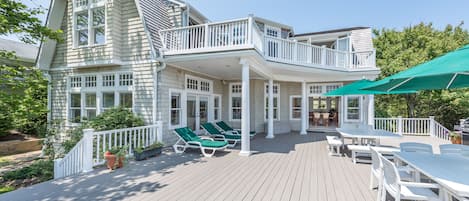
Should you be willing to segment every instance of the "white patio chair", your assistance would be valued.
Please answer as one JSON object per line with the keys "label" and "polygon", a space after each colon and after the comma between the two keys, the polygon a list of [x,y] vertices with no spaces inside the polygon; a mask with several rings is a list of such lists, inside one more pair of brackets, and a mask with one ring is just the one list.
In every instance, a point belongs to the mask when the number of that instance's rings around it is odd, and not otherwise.
{"label": "white patio chair", "polygon": [[327,147],[329,151],[329,155],[333,155],[340,156],[342,155],[340,151],[340,150],[343,145],[343,140],[336,136],[326,136],[327,142]]}
{"label": "white patio chair", "polygon": [[405,143],[400,143],[400,148],[401,152],[410,152],[427,153],[433,153],[433,149],[431,145],[422,143],[412,142],[403,142]]}
{"label": "white patio chair", "polygon": [[384,174],[382,192],[380,193],[382,201],[386,201],[386,192],[390,194],[396,201],[405,200],[423,200],[436,201],[440,200],[438,195],[434,193],[431,189],[439,189],[439,185],[432,183],[427,183],[407,182],[401,181],[400,176],[396,167],[393,163],[384,157],[380,156],[383,166],[383,176]]}
{"label": "white patio chair", "polygon": [[457,144],[443,144],[439,146],[440,149],[440,153],[443,155],[452,155],[467,156],[469,153],[469,146],[465,145]]}
{"label": "white patio chair", "polygon": [[[370,187],[371,191],[375,186],[375,181],[377,181],[377,185],[378,195],[377,200],[379,201],[381,196],[383,178],[383,167],[381,159],[381,157],[383,157],[374,147],[370,147],[372,162],[371,168],[370,183]],[[404,170],[398,170],[401,180],[410,181],[412,180],[412,175],[408,173]]]}

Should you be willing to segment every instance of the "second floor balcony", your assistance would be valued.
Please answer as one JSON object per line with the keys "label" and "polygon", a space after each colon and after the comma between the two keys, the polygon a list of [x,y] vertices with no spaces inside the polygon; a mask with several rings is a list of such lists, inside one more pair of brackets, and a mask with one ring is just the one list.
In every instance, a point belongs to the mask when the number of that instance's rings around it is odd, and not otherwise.
{"label": "second floor balcony", "polygon": [[269,61],[311,67],[336,68],[347,70],[375,69],[375,50],[361,51],[343,51],[336,49],[323,46],[319,46],[303,42],[299,42],[293,39],[270,36],[261,31],[252,17],[239,19],[177,28],[168,29],[160,31],[160,36],[163,47],[163,52],[164,56],[184,55],[188,54],[221,52],[253,49]]}

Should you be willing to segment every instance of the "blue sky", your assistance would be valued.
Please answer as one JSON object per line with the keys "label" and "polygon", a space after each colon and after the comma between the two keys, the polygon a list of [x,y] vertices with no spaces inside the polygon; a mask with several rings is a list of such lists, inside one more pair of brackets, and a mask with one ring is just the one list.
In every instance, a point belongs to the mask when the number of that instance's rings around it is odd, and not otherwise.
{"label": "blue sky", "polygon": [[[464,28],[469,29],[469,0],[463,0],[360,0],[291,0],[287,1],[283,0],[186,0],[213,21],[244,17],[251,14],[289,25],[294,27],[295,33],[299,33],[358,26],[369,26],[375,28],[393,28],[398,29],[421,22],[431,22],[438,28],[443,28],[448,24],[456,25],[465,20]],[[35,6],[42,5],[47,8],[49,4],[49,0],[21,0],[29,6]],[[46,19],[42,15],[41,19]]]}

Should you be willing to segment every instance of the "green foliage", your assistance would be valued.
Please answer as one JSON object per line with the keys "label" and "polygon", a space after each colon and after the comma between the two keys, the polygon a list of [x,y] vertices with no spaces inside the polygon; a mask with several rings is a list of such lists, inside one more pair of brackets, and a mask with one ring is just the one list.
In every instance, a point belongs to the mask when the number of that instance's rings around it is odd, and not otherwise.
{"label": "green foliage", "polygon": [[[421,23],[417,25],[405,28],[401,31],[392,29],[388,29],[374,30],[375,37],[373,41],[376,49],[377,65],[381,70],[380,78],[386,77],[419,64],[433,59],[443,54],[454,50],[464,45],[469,43],[469,35],[468,31],[462,28],[462,24],[454,27],[449,25],[443,30],[436,29],[430,24]],[[416,94],[394,95],[382,95],[376,96],[376,116],[381,117],[399,116],[418,117],[435,116],[436,120],[440,122],[448,128],[452,128],[452,125],[458,122],[458,119],[469,116],[469,89],[459,89],[457,90],[445,90],[423,91]]]}
{"label": "green foliage", "polygon": [[33,177],[37,178],[41,181],[45,181],[49,180],[53,178],[53,161],[51,160],[38,160],[30,165],[14,171],[6,172],[2,176],[4,180],[11,180],[26,179],[33,178]]}
{"label": "green foliage", "polygon": [[143,119],[139,117],[134,115],[131,111],[122,107],[115,107],[107,110],[88,122],[89,126],[94,129],[98,131],[109,130],[119,129],[133,127],[143,126],[144,124]]}
{"label": "green foliage", "polygon": [[164,144],[160,142],[156,142],[146,147],[145,146],[141,146],[134,149],[135,152],[137,153],[141,153],[146,150],[149,150],[163,147],[164,145]]}
{"label": "green foliage", "polygon": [[0,194],[6,193],[11,191],[15,190],[15,188],[11,186],[0,186]]}
{"label": "green foliage", "polygon": [[118,146],[114,147],[113,147],[107,150],[109,152],[112,154],[117,156],[118,157],[124,157],[126,155],[128,148],[128,146],[116,147]]}

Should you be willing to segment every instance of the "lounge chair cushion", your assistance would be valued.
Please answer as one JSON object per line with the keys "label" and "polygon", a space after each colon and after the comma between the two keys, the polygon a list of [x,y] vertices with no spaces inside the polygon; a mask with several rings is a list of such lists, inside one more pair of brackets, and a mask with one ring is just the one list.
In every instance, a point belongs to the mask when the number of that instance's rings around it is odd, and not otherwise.
{"label": "lounge chair cushion", "polygon": [[[235,131],[240,132],[240,130],[236,130],[234,129],[225,122],[223,121],[219,121],[221,122],[216,122],[216,123],[219,127],[225,131]],[[257,133],[254,131],[250,131],[250,135],[253,136]]]}
{"label": "lounge chair cushion", "polygon": [[193,133],[191,129],[187,127],[183,127],[185,128],[178,128],[174,130],[187,142],[193,141],[200,142],[202,146],[202,147],[219,148],[226,146],[228,143],[224,141],[218,141],[206,140],[202,139],[194,133]]}
{"label": "lounge chair cushion", "polygon": [[225,139],[236,140],[238,140],[242,138],[240,137],[242,136],[238,135],[224,134]]}
{"label": "lounge chair cushion", "polygon": [[202,146],[203,147],[218,148],[225,147],[228,143],[224,141],[219,141],[203,140],[198,140],[198,142],[200,142]]}

